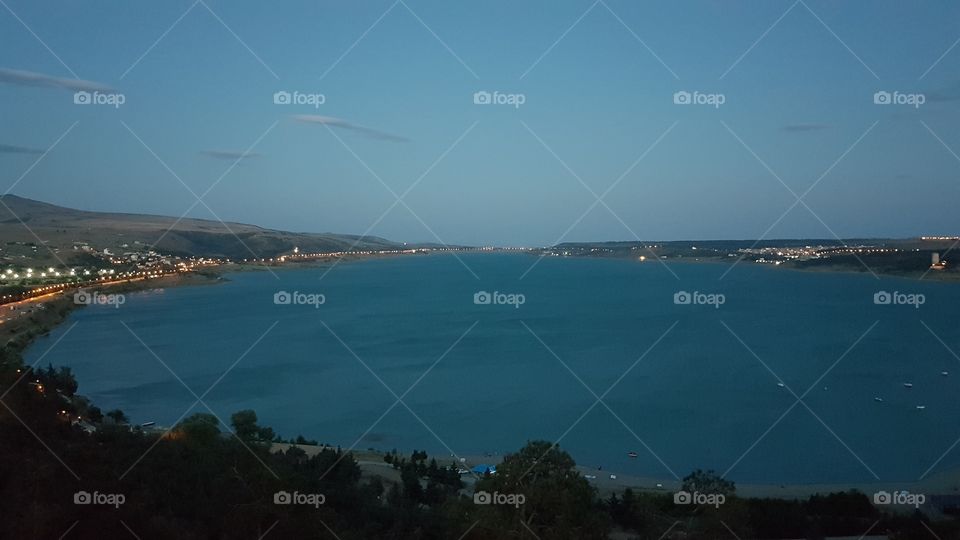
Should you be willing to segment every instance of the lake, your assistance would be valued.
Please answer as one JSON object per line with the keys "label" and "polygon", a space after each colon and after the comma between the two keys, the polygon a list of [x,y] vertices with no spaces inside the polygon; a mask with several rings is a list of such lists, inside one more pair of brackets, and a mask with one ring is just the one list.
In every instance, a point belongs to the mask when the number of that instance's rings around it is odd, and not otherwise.
{"label": "lake", "polygon": [[[780,483],[911,481],[923,476],[960,437],[960,360],[947,349],[960,352],[960,285],[846,273],[800,272],[742,263],[722,279],[727,264],[669,263],[676,277],[655,261],[545,258],[521,279],[537,258],[522,253],[407,256],[341,263],[332,268],[314,267],[228,274],[226,284],[147,291],[129,295],[122,307],[84,307],[27,351],[27,361],[72,366],[83,393],[104,410],[121,407],[133,421],[172,425],[186,413],[208,412],[184,384],[228,423],[231,412],[251,408],[283,437],[303,436],[346,447],[429,451],[439,456],[513,452],[530,439],[557,440],[580,464],[633,475],[670,479],[700,468],[726,471],[737,482]],[[959,451],[947,453],[930,473],[960,465]],[[890,304],[874,304],[878,291],[899,292]],[[289,304],[274,302],[279,292],[296,293]],[[896,304],[921,293],[924,304]]]}

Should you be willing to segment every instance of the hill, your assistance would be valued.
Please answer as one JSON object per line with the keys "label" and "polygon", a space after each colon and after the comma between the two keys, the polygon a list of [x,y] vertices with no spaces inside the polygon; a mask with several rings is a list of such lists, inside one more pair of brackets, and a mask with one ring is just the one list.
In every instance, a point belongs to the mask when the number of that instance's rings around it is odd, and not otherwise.
{"label": "hill", "polygon": [[236,259],[270,257],[289,252],[298,246],[302,252],[336,251],[354,249],[391,249],[398,245],[382,238],[367,236],[358,242],[359,236],[324,233],[300,233],[274,230],[247,224],[188,218],[178,220],[174,217],[138,214],[95,212],[72,209],[8,194],[0,197],[0,238],[5,239],[1,254],[7,260],[30,259],[40,262],[57,258],[50,255],[50,249],[65,261],[76,252],[75,246],[85,244],[100,249],[122,250],[126,246],[152,246],[161,253],[184,256],[225,257]]}

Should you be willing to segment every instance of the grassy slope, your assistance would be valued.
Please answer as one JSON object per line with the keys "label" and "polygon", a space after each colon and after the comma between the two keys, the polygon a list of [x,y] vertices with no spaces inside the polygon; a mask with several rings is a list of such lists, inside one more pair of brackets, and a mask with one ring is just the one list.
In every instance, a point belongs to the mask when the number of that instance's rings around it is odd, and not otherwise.
{"label": "grassy slope", "polygon": [[[122,244],[133,246],[138,241],[147,246],[155,244],[158,251],[170,254],[233,258],[270,257],[289,252],[296,246],[304,252],[346,250],[356,242],[357,236],[330,234],[297,233],[267,229],[251,225],[185,218],[179,221],[174,217],[132,214],[90,212],[61,207],[12,195],[4,195],[0,207],[0,237],[5,241],[0,256],[12,258],[6,262],[31,260],[40,263],[61,259],[67,262],[74,256],[73,244],[84,241],[99,249],[108,248],[115,252],[123,251]],[[397,244],[376,237],[366,237],[355,248],[390,249]]]}

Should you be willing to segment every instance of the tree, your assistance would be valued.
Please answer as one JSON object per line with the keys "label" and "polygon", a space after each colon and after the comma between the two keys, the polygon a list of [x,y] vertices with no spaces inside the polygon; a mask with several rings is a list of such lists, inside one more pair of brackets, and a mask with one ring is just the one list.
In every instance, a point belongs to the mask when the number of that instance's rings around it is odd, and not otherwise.
{"label": "tree", "polygon": [[258,419],[255,411],[249,409],[236,412],[231,417],[231,421],[235,434],[242,440],[247,441],[251,441],[257,438],[261,428],[257,425]]}
{"label": "tree", "polygon": [[595,490],[576,468],[576,464],[569,454],[549,441],[532,441],[515,454],[508,454],[493,475],[487,475],[476,483],[476,492],[513,496],[511,500],[518,504],[499,504],[479,505],[481,519],[495,529],[495,537],[521,537],[533,530],[538,537],[566,539],[606,538],[609,526],[606,516],[600,511]]}
{"label": "tree", "polygon": [[424,492],[423,488],[420,482],[420,478],[414,466],[410,466],[401,469],[401,482],[403,486],[403,497],[414,505],[423,502]]}
{"label": "tree", "polygon": [[87,411],[87,416],[91,422],[98,423],[102,421],[104,415],[99,407],[94,406],[90,406]]}
{"label": "tree", "polygon": [[260,441],[267,442],[271,442],[277,437],[273,429],[265,426],[261,426],[258,431],[258,437]]}
{"label": "tree", "polygon": [[129,419],[122,410],[118,409],[114,409],[106,413],[106,416],[112,419],[115,423],[120,424],[124,424],[129,423]]}
{"label": "tree", "polygon": [[734,495],[735,491],[735,483],[718,475],[712,470],[705,471],[697,469],[682,479],[682,490],[692,493],[696,492],[710,494],[721,494],[727,497]]}
{"label": "tree", "polygon": [[682,490],[692,493],[696,492],[708,495],[723,495],[723,503],[715,506],[705,505],[682,507],[690,510],[687,533],[690,538],[716,538],[726,536],[732,529],[739,537],[752,537],[750,522],[749,507],[741,500],[735,497],[735,484],[710,470],[705,471],[698,469],[682,479]]}
{"label": "tree", "polygon": [[220,436],[219,421],[213,414],[205,413],[197,413],[180,422],[174,430],[185,436],[187,440],[199,443],[205,445],[211,443]]}
{"label": "tree", "polygon": [[72,397],[78,388],[78,384],[70,368],[68,367],[61,367],[57,370],[50,364],[47,369],[40,368],[37,372],[38,379],[46,386],[59,391],[66,396]]}

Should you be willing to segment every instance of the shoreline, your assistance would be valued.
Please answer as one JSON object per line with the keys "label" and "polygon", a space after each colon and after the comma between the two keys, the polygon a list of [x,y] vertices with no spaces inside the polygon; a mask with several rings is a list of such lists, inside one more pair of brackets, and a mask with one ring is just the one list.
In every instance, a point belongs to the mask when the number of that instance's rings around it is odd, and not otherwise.
{"label": "shoreline", "polygon": [[[229,275],[234,273],[287,271],[301,269],[320,268],[334,264],[359,262],[411,255],[400,253],[377,253],[294,261],[281,264],[234,263],[208,267],[200,270],[164,275],[157,278],[69,287],[58,291],[0,305],[0,346],[12,346],[21,353],[31,345],[36,338],[46,335],[58,325],[63,323],[72,311],[86,306],[73,302],[73,294],[80,290],[95,292],[107,291],[123,294],[148,290],[188,286],[215,285],[230,281]],[[441,255],[445,252],[431,252],[418,255]],[[38,314],[45,316],[39,317],[29,316]]]}
{"label": "shoreline", "polygon": [[[2,305],[4,318],[0,320],[0,346],[10,347],[22,354],[36,339],[45,335],[64,322],[74,310],[85,307],[85,305],[76,303],[73,296],[79,290],[99,292],[98,288],[89,286],[65,289],[61,291]],[[174,287],[218,284],[228,280],[221,275],[214,273],[190,273],[167,275],[152,279],[109,284],[102,288],[113,293],[125,294],[133,292]]]}
{"label": "shoreline", "polygon": [[[881,482],[795,483],[741,483],[735,481],[737,496],[743,498],[765,498],[787,500],[803,500],[815,495],[853,491],[863,493],[870,497],[877,491],[921,493],[929,497],[933,495],[960,495],[960,468],[937,472],[920,481]],[[614,493],[621,494],[626,489],[644,493],[671,494],[681,489],[681,481],[675,479],[626,475],[610,470],[599,471],[590,467],[577,465],[576,469],[595,487],[600,498],[607,498]],[[365,475],[399,479],[399,473],[382,459],[388,452],[376,450],[355,448],[350,451]],[[463,462],[459,462],[456,457],[428,455],[428,459],[435,459],[441,467],[451,463],[468,470],[477,465],[498,465],[505,456],[462,455]],[[325,444],[315,445],[307,444],[271,443],[271,452],[285,451],[292,447],[300,448],[310,457],[325,449],[337,450],[338,446]],[[475,481],[472,474],[466,473],[460,476],[468,486]],[[347,447],[340,447],[343,452],[348,452]]]}

